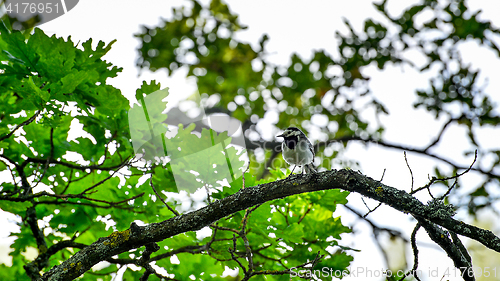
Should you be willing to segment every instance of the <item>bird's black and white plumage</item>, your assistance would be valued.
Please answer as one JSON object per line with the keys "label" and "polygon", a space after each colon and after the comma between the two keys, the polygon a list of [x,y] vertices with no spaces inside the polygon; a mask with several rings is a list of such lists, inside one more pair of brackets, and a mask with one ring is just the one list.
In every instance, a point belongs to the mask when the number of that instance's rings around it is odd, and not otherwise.
{"label": "bird's black and white plumage", "polygon": [[296,166],[303,166],[307,171],[307,173],[316,172],[312,164],[315,155],[313,146],[304,133],[299,129],[295,127],[288,127],[281,135],[276,136],[285,138],[282,145],[282,154],[284,159],[287,163],[291,165],[295,165],[292,171],[291,175]]}

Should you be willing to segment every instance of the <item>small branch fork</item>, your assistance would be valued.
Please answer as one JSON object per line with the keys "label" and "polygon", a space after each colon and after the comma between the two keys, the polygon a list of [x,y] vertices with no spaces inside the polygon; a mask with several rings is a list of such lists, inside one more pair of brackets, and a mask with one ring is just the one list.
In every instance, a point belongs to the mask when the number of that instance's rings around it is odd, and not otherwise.
{"label": "small branch fork", "polygon": [[28,119],[21,123],[16,126],[12,131],[5,135],[0,137],[0,142],[10,137],[20,128],[33,122],[40,113],[41,111],[39,110],[37,111],[36,111],[34,115]]}

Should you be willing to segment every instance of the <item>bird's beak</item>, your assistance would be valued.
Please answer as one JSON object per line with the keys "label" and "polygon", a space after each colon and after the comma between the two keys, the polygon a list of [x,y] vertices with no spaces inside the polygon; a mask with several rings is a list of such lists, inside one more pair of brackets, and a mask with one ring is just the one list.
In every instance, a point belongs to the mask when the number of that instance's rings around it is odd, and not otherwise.
{"label": "bird's beak", "polygon": [[281,135],[277,135],[276,137],[283,137],[283,134],[279,134]]}

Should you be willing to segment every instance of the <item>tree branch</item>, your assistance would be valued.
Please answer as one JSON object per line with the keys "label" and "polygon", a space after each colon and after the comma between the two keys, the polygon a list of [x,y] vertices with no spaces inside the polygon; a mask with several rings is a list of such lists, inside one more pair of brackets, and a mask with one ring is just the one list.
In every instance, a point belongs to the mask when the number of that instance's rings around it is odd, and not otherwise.
{"label": "tree branch", "polygon": [[154,186],[152,181],[153,177],[152,173],[151,175],[150,182],[150,186],[151,186],[156,195],[161,201],[174,215],[179,216],[179,213],[164,201],[164,200],[156,190]]}
{"label": "tree branch", "polygon": [[[45,240],[45,237],[42,231],[38,225],[38,220],[35,207],[31,205],[26,212],[26,216],[24,220],[29,226],[31,230],[36,241],[37,247],[39,251],[43,253],[47,251],[47,244]],[[24,266],[24,268],[29,276],[33,280],[37,280],[40,276],[40,270],[48,265],[48,260],[43,260],[43,263],[36,263],[38,264],[31,263]]]}
{"label": "tree branch", "polygon": [[427,146],[424,150],[425,151],[427,151],[435,145],[440,141],[443,134],[446,129],[450,124],[459,120],[463,118],[465,116],[461,116],[461,117],[456,119],[452,118],[451,118],[444,124],[435,140]]}
{"label": "tree branch", "polygon": [[226,197],[198,210],[157,223],[153,223],[145,226],[136,226],[124,231],[115,232],[108,236],[99,239],[94,243],[78,252],[60,265],[54,267],[42,276],[41,280],[72,280],[84,273],[100,261],[130,250],[141,247],[149,243],[161,241],[181,233],[198,230],[216,221],[234,213],[268,201],[306,192],[333,189],[341,189],[358,193],[376,200],[402,212],[410,214],[420,221],[429,222],[439,225],[458,234],[474,239],[491,249],[500,252],[500,239],[491,232],[456,220],[439,204],[425,205],[417,199],[404,191],[388,186],[354,171],[346,169],[326,171],[321,173],[305,175],[294,175],[286,179],[245,188],[230,196]]}
{"label": "tree branch", "polygon": [[12,136],[15,132],[16,131],[23,126],[24,126],[33,122],[40,113],[40,110],[37,110],[34,115],[28,119],[21,123],[16,126],[12,131],[5,135],[1,137],[0,136],[0,141],[2,141]]}
{"label": "tree branch", "polygon": [[38,272],[47,264],[51,256],[55,254],[59,251],[66,248],[77,248],[81,249],[87,246],[86,244],[78,243],[71,240],[65,240],[57,243],[49,247],[46,252],[41,252],[34,261],[33,261],[24,266],[35,272],[35,277],[38,273],[38,278],[40,277]]}
{"label": "tree branch", "polygon": [[429,222],[424,219],[418,219],[419,223],[423,226],[426,231],[431,239],[439,245],[447,254],[454,263],[455,267],[461,271],[461,277],[466,281],[475,281],[474,273],[471,264],[462,253],[460,248],[452,242],[447,231],[442,230],[442,229],[434,224]]}
{"label": "tree branch", "polygon": [[[82,171],[85,171],[86,169],[107,171],[114,170],[118,168],[121,168],[127,164],[130,157],[128,157],[121,163],[116,165],[105,167],[103,167],[101,163],[101,165],[91,165],[87,166],[75,164],[73,164],[69,162],[60,161],[56,160],[52,160],[48,163],[50,164],[56,164],[64,166],[70,168]],[[39,158],[28,157],[24,163],[40,163],[45,164],[47,161],[47,159]]]}
{"label": "tree branch", "polygon": [[417,276],[418,260],[418,248],[416,242],[416,234],[419,229],[420,229],[421,225],[422,224],[418,223],[417,224],[412,232],[411,237],[411,244],[413,252],[414,259],[414,263],[412,269],[403,275],[403,277],[397,281],[402,281],[407,277],[410,275],[414,275],[413,276],[416,280],[421,281],[419,277]]}

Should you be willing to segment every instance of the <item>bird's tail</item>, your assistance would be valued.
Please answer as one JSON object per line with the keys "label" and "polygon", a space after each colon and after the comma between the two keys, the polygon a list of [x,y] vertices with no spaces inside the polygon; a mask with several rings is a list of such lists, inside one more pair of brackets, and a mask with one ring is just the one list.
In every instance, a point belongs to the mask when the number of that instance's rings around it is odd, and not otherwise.
{"label": "bird's tail", "polygon": [[317,171],[312,164],[306,164],[305,167],[306,173],[317,173]]}

